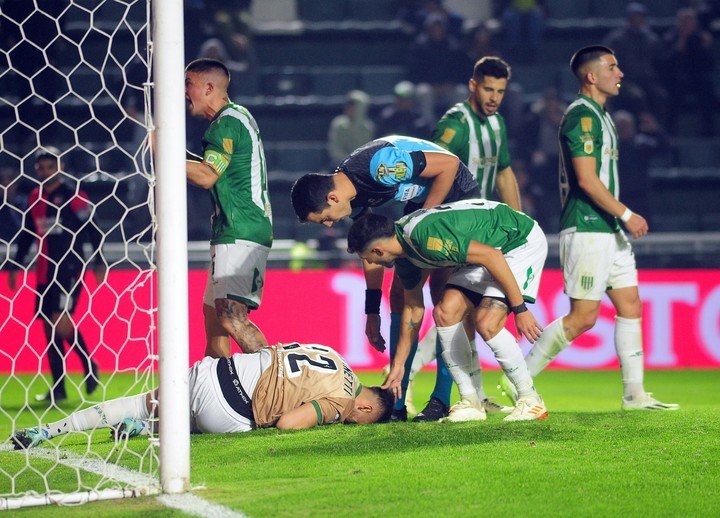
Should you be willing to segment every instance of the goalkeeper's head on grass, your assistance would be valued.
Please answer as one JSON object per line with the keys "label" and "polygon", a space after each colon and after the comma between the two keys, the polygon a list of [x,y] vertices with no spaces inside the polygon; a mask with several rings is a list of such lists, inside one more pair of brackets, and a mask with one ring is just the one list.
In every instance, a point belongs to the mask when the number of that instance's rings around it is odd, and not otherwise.
{"label": "goalkeeper's head on grass", "polygon": [[[331,423],[364,424],[388,421],[394,402],[391,392],[377,387],[364,387],[339,353],[329,347],[317,344],[288,343],[266,348],[256,353],[236,354],[228,358],[205,358],[194,365],[189,374],[191,432],[226,433],[242,432],[263,427],[276,427],[280,429],[301,429]],[[18,430],[10,437],[16,449],[33,447],[53,437],[70,432],[110,427],[114,438],[150,434],[150,421],[165,396],[160,388],[160,393],[153,391],[138,395],[110,400],[74,413],[59,421],[31,428]]]}

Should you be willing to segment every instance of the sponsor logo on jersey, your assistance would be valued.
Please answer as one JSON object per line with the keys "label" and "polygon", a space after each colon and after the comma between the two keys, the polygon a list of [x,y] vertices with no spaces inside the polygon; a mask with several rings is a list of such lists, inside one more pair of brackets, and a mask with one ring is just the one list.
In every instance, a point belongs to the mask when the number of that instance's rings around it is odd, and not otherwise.
{"label": "sponsor logo on jersey", "polygon": [[402,185],[398,190],[398,194],[394,197],[399,201],[407,201],[417,196],[423,190],[421,186],[409,184],[411,185]]}
{"label": "sponsor logo on jersey", "polygon": [[592,130],[592,118],[590,117],[583,117],[580,119],[581,129],[584,132],[591,132]]}
{"label": "sponsor logo on jersey", "polygon": [[449,144],[452,140],[456,133],[456,131],[450,128],[446,128],[440,138],[441,141]]}
{"label": "sponsor logo on jersey", "polygon": [[487,157],[481,157],[478,162],[479,163],[479,167],[485,168],[486,167],[494,167],[498,162],[498,156],[491,156]]}
{"label": "sponsor logo on jersey", "polygon": [[592,154],[594,150],[594,145],[592,140],[589,140],[584,142],[583,149],[586,154]]}
{"label": "sponsor logo on jersey", "polygon": [[426,248],[431,251],[442,251],[443,247],[443,243],[442,239],[434,237],[428,237]]}
{"label": "sponsor logo on jersey", "polygon": [[604,148],[603,149],[603,154],[610,157],[612,159],[613,159],[617,160],[619,156],[619,152],[617,148],[612,148],[606,147]]}
{"label": "sponsor logo on jersey", "polygon": [[233,141],[232,139],[224,138],[223,141],[223,148],[226,153],[231,154],[233,153]]}

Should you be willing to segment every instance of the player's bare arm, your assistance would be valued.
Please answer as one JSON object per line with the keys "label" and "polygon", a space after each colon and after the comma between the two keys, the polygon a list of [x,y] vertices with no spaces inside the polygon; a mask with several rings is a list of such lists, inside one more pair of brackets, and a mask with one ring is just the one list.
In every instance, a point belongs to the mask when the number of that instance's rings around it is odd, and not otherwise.
{"label": "player's bare arm", "polygon": [[[385,351],[385,341],[380,332],[381,319],[378,313],[370,313],[366,315],[366,324],[365,333],[368,340],[373,348],[381,352]],[[362,263],[366,284],[368,290],[381,290],[385,268],[382,265],[372,264],[363,259]]]}
{"label": "player's bare arm", "polygon": [[311,428],[317,425],[317,413],[314,407],[311,403],[303,403],[300,407],[296,408],[280,417],[275,426],[279,429],[304,429]]}
{"label": "player's bare arm", "polygon": [[460,161],[458,157],[451,154],[425,151],[424,154],[426,161],[426,167],[419,176],[423,178],[434,178],[428,195],[422,207],[426,208],[432,207],[440,204],[444,201],[451,189],[455,179]]}
{"label": "player's bare arm", "polygon": [[194,185],[206,189],[211,189],[215,184],[219,177],[215,170],[205,163],[191,160],[186,160],[186,170],[187,180]]}
{"label": "player's bare arm", "polygon": [[[488,271],[500,285],[508,300],[510,308],[516,308],[524,305],[524,299],[514,276],[501,251],[473,240],[468,248],[467,263],[485,267]],[[521,335],[525,336],[531,343],[538,339],[543,329],[530,311],[527,310],[516,314],[515,318],[516,326]]]}
{"label": "player's bare arm", "polygon": [[256,352],[268,346],[266,339],[257,327],[248,319],[248,310],[247,306],[239,302],[228,299],[216,299],[215,304],[218,319],[223,328],[229,333],[236,342],[243,352],[248,353]]}
{"label": "player's bare arm", "polygon": [[496,178],[496,188],[501,201],[516,210],[521,211],[521,201],[519,189],[516,177],[511,167],[509,166],[498,172]]}
{"label": "player's bare arm", "polygon": [[[602,183],[596,173],[596,159],[593,157],[572,157],[573,167],[575,171],[579,186],[598,207],[610,214],[620,219],[628,208],[613,196],[607,188]],[[649,229],[646,221],[641,215],[633,213],[630,218],[624,225],[634,238],[638,239],[646,235]]]}
{"label": "player's bare arm", "polygon": [[402,391],[401,384],[404,373],[404,366],[412,348],[412,344],[417,338],[424,314],[424,301],[422,292],[422,288],[426,275],[424,275],[421,282],[414,288],[410,290],[405,290],[404,295],[404,305],[401,317],[401,326],[399,339],[397,345],[396,353],[391,366],[391,370],[386,379],[382,387],[384,389],[390,388],[397,399],[402,397]]}

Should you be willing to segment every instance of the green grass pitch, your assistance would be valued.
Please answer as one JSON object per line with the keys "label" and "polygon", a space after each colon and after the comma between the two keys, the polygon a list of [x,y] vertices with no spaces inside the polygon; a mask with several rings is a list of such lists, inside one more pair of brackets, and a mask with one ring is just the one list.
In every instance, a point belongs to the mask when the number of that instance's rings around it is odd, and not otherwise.
{"label": "green grass pitch", "polygon": [[[664,401],[681,403],[681,410],[674,412],[620,412],[620,372],[550,371],[535,380],[550,412],[548,421],[504,424],[499,416],[490,416],[487,422],[455,424],[403,423],[369,426],[331,426],[296,432],[264,430],[238,435],[200,435],[192,437],[192,483],[201,497],[253,516],[511,516],[716,516],[720,515],[720,373],[716,371],[655,371],[646,373],[646,386]],[[180,515],[150,498],[88,504],[67,509],[35,508],[15,513],[20,515],[129,516],[150,512],[158,516]],[[4,411],[0,424],[0,435],[7,436],[10,431],[9,415],[21,396],[11,396],[5,384],[0,398]],[[431,391],[434,374],[426,371],[417,377],[414,400],[420,409]],[[113,446],[106,431],[95,433],[92,449],[106,456]],[[115,377],[107,396],[125,393],[131,377]],[[5,472],[17,463],[18,453],[2,451],[0,465]],[[62,448],[79,453],[86,449],[84,438],[66,439]],[[496,394],[497,371],[484,373],[487,394]],[[76,483],[72,474],[56,468],[53,472],[55,483]],[[380,382],[379,373],[360,372],[364,384]],[[138,451],[146,449],[145,439],[133,439],[129,446]],[[0,494],[9,492],[8,477],[0,476]]]}

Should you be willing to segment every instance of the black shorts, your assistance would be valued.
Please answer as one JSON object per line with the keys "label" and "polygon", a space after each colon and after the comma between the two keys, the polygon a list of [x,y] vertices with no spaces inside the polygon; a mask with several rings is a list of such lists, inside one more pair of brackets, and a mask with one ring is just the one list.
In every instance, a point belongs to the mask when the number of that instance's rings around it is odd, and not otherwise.
{"label": "black shorts", "polygon": [[50,319],[53,314],[65,312],[71,313],[74,311],[80,291],[81,285],[78,281],[78,277],[74,276],[66,276],[60,279],[56,279],[46,284],[37,285],[37,295],[35,308],[37,317]]}

